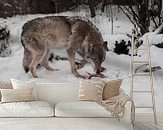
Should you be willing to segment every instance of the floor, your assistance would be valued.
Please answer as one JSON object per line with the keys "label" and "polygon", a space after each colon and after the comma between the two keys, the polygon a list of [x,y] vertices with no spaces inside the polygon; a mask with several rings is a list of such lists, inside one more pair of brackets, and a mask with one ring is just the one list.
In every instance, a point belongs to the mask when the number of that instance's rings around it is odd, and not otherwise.
{"label": "floor", "polygon": [[90,129],[95,130],[163,130],[163,122],[156,125],[154,123],[148,122],[136,122],[135,125],[134,129],[131,128],[131,124],[128,123],[128,121],[122,120],[119,123],[117,120],[109,118],[66,118],[0,118],[0,130],[92,130]]}
{"label": "floor", "polygon": [[135,125],[134,130],[163,130],[163,123],[158,123],[156,126],[154,123],[146,122],[139,122],[135,123]]}

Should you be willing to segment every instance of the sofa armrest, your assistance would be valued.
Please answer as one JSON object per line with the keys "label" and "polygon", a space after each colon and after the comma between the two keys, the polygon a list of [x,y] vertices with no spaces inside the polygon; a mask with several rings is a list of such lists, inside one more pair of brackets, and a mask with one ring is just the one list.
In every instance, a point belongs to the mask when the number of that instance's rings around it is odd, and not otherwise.
{"label": "sofa armrest", "polygon": [[[125,106],[124,117],[122,118],[122,122],[127,122],[131,129],[132,130],[134,129],[134,124],[132,124],[131,119],[132,114],[131,116],[132,112],[131,114],[132,102],[127,102]],[[135,117],[134,116],[134,118],[135,118]],[[134,123],[134,122],[133,121],[133,123]]]}
{"label": "sofa armrest", "polygon": [[130,102],[128,101],[125,106],[124,117],[122,118],[121,119],[119,123],[124,125],[125,123],[126,127],[129,127],[131,129],[129,130],[134,130],[134,124],[132,124],[131,119],[131,112],[132,102]]}
{"label": "sofa armrest", "polygon": [[130,102],[128,101],[125,106],[124,119],[130,122],[131,124],[131,112],[132,102]]}

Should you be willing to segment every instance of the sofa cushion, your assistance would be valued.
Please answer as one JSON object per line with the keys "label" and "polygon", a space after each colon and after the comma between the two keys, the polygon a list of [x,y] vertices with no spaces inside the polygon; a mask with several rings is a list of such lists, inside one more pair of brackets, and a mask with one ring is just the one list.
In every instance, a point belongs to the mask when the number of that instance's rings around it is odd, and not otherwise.
{"label": "sofa cushion", "polygon": [[53,108],[48,102],[42,101],[35,101],[31,102],[21,102],[5,103],[1,103],[0,106],[0,117],[49,117],[54,116],[54,112]]}
{"label": "sofa cushion", "polygon": [[119,91],[122,81],[123,80],[120,79],[116,80],[106,81],[103,91],[103,95],[102,96],[103,100],[106,100],[112,97],[119,95]]}
{"label": "sofa cushion", "polygon": [[37,83],[36,85],[36,89],[38,100],[42,100],[46,101],[45,100],[49,102],[54,105],[56,105],[56,103],[63,101],[73,101],[78,99],[79,91],[79,84],[73,83],[68,83],[64,82],[62,83]]}
{"label": "sofa cushion", "polygon": [[37,100],[37,93],[35,87],[36,89],[36,84],[34,80],[28,81],[24,81],[26,82],[14,79],[11,79],[11,83],[13,87],[13,89],[25,89],[31,87],[29,88],[33,88],[33,90],[32,94],[35,100]]}
{"label": "sofa cushion", "polygon": [[13,88],[11,82],[12,81],[0,81],[0,89],[12,89]]}
{"label": "sofa cushion", "polygon": [[[0,81],[0,89],[12,89],[13,88],[11,82],[9,81]],[[1,91],[0,93],[0,102],[1,100]]]}
{"label": "sofa cushion", "polygon": [[60,102],[56,104],[55,109],[55,116],[60,117],[112,117],[110,112],[106,111],[105,108],[104,108],[97,103],[92,101],[74,101],[72,102]]}
{"label": "sofa cushion", "polygon": [[32,95],[32,92],[33,88],[28,88],[24,89],[1,89],[1,93],[2,97],[1,101],[2,103],[11,102],[20,102],[29,101],[33,101],[34,99]]}
{"label": "sofa cushion", "polygon": [[78,98],[79,100],[96,101],[101,101],[102,99],[102,95],[103,89],[105,85],[104,81],[96,81],[86,80],[82,80],[80,85],[79,94],[79,98]]}

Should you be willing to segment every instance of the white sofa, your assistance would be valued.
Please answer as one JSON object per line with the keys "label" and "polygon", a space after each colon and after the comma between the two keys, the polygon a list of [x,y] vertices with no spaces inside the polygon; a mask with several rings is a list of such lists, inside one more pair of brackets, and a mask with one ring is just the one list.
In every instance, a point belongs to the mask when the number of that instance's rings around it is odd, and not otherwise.
{"label": "white sofa", "polygon": [[[103,107],[94,102],[88,101],[77,101],[79,92],[79,84],[71,83],[36,83],[35,90],[36,95],[38,101],[30,102],[26,104],[22,102],[15,105],[15,108],[8,110],[11,104],[9,103],[0,104],[0,130],[88,130],[92,129],[97,130],[128,130],[132,129],[130,122],[131,103],[129,101],[125,107],[125,114],[123,118],[119,122],[114,118],[112,117],[110,112],[106,111]],[[14,109],[22,109],[18,113]],[[24,110],[25,108],[29,108],[28,110]],[[4,104],[9,106],[3,106]],[[120,91],[123,93],[123,90]],[[24,104],[24,108],[22,107]]]}

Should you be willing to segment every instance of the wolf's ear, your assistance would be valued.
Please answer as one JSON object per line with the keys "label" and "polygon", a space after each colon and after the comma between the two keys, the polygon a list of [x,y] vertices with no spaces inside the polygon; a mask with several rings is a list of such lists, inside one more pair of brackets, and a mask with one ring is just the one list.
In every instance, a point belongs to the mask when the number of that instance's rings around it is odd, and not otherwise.
{"label": "wolf's ear", "polygon": [[104,47],[106,51],[109,51],[108,46],[107,48],[108,42],[106,41],[104,41]]}

